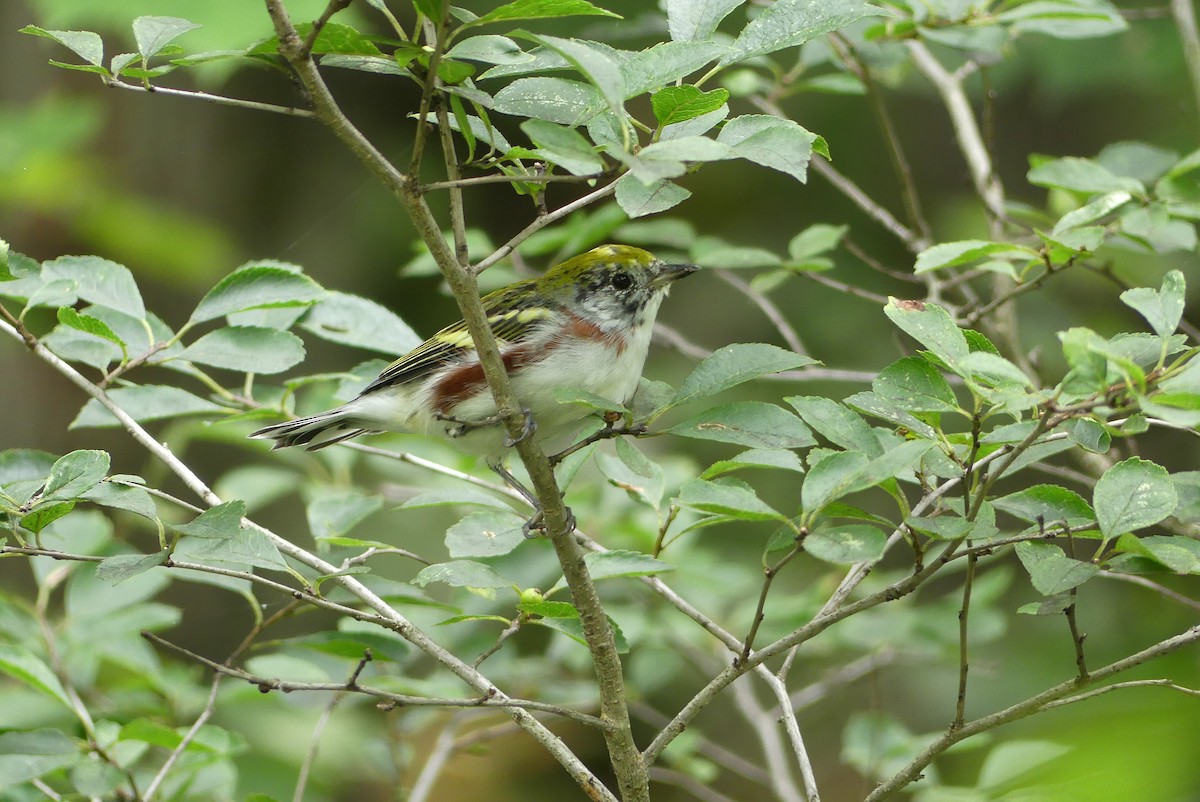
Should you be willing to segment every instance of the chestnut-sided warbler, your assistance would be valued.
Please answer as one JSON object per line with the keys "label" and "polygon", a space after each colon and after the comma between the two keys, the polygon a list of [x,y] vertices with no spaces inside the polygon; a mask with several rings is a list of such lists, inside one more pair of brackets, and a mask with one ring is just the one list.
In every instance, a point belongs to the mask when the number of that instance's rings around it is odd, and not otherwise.
{"label": "chestnut-sided warbler", "polygon": [[[658,308],[674,281],[695,271],[695,265],[667,265],[645,250],[625,245],[604,245],[561,263],[538,278],[521,281],[486,295],[482,300],[513,389],[539,437],[555,436],[588,414],[584,406],[559,402],[555,393],[561,389],[580,389],[623,404],[629,401],[638,385]],[[465,322],[459,321],[444,329],[390,365],[353,400],[329,411],[259,429],[249,436],[275,440],[274,448],[307,444],[310,450],[369,433],[396,431],[448,436],[466,451],[484,455],[497,470],[505,449],[513,445],[495,417],[497,410]]]}

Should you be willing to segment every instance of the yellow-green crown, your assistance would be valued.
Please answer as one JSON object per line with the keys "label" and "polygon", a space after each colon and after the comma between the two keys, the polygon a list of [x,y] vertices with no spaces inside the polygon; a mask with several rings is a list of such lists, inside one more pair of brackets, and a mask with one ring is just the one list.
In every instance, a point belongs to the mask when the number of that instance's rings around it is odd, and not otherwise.
{"label": "yellow-green crown", "polygon": [[659,261],[648,251],[632,246],[617,244],[607,244],[592,249],[557,265],[547,272],[538,282],[547,289],[573,285],[591,274],[619,267],[629,270],[653,270]]}

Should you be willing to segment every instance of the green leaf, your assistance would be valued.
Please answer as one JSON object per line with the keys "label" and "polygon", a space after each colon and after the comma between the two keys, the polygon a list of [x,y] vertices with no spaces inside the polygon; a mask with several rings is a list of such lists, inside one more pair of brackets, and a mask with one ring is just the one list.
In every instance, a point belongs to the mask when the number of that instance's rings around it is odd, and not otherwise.
{"label": "green leaf", "polygon": [[1037,252],[1032,249],[1006,243],[977,240],[965,240],[934,245],[918,254],[914,267],[914,274],[920,274],[939,269],[964,265],[988,258],[1012,258],[1033,259],[1037,257]]}
{"label": "green leaf", "polygon": [[55,41],[71,50],[90,64],[99,67],[103,67],[103,42],[98,34],[88,31],[67,31],[47,30],[31,25],[27,25],[18,32],[50,39]]}
{"label": "green leaf", "polygon": [[[530,622],[561,633],[582,645],[587,646],[588,644],[583,632],[582,622],[577,618],[551,618],[547,617],[534,620]],[[618,624],[611,617],[607,616],[613,636],[617,654],[625,654],[629,652],[629,646]]]}
{"label": "green leaf", "polygon": [[679,42],[695,42],[709,39],[713,34],[720,23],[729,13],[742,4],[745,0],[666,0],[666,8],[669,32],[672,40]]}
{"label": "green leaf", "polygon": [[629,493],[632,497],[645,503],[654,509],[658,509],[664,490],[664,480],[662,468],[647,458],[631,443],[624,439],[617,439],[615,447],[617,457],[602,452],[596,454],[596,464],[610,484]]}
{"label": "green leaf", "polygon": [[18,524],[22,527],[36,534],[41,532],[44,528],[73,510],[75,506],[75,501],[67,501],[46,506],[40,505],[33,511],[19,519]]}
{"label": "green leaf", "polygon": [[804,550],[821,560],[841,565],[880,560],[883,555],[887,540],[887,535],[876,527],[864,524],[848,524],[839,526],[820,528],[810,534],[804,541]]}
{"label": "green leaf", "polygon": [[173,525],[172,529],[185,536],[179,542],[173,555],[182,561],[230,563],[284,571],[287,566],[274,544],[263,534],[254,528],[242,526],[241,522],[245,515],[245,503],[239,499],[212,507],[190,522]]}
{"label": "green leaf", "polygon": [[843,400],[846,405],[866,415],[879,418],[898,425],[923,438],[932,439],[936,437],[936,430],[931,426],[891,401],[873,391],[857,393]]}
{"label": "green leaf", "polygon": [[231,370],[265,374],[279,373],[303,361],[305,352],[302,340],[290,332],[274,328],[253,326],[230,326],[210,332],[185,348],[178,358],[188,361]]}
{"label": "green leaf", "polygon": [[165,16],[142,16],[134,19],[132,27],[139,54],[144,60],[148,60],[159,53],[167,45],[182,34],[202,26],[185,19]]}
{"label": "green leaf", "polygon": [[856,489],[865,470],[870,461],[866,455],[856,452],[838,452],[827,457],[815,465],[811,465],[801,489],[801,503],[807,520],[811,520],[829,503]]}
{"label": "green leaf", "polygon": [[1051,233],[1057,235],[1076,227],[1092,223],[1106,216],[1130,201],[1133,196],[1127,191],[1119,190],[1106,193],[1079,208],[1065,214],[1055,225]]}
{"label": "green leaf", "polygon": [[631,219],[667,211],[685,200],[693,194],[688,190],[666,180],[657,181],[649,185],[644,184],[630,173],[618,179],[615,198],[619,206]]}
{"label": "green leaf", "polygon": [[125,266],[94,256],[65,256],[43,264],[43,276],[46,280],[57,279],[67,279],[75,281],[79,298],[101,306],[109,307],[139,320],[147,317],[144,305],[132,273]]}
{"label": "green leaf", "polygon": [[324,493],[311,501],[306,507],[306,516],[310,530],[315,538],[322,539],[346,535],[357,525],[383,507],[383,500],[380,496],[364,494],[355,490],[343,490]]}
{"label": "green leaf", "polygon": [[489,566],[478,562],[467,560],[454,560],[449,562],[428,566],[420,571],[412,580],[412,584],[423,587],[433,582],[443,582],[454,587],[489,588],[504,588],[513,586],[513,582],[501,576]]}
{"label": "green leaf", "polygon": [[1134,288],[1124,291],[1120,296],[1121,301],[1141,314],[1150,324],[1153,330],[1161,337],[1167,337],[1174,333],[1180,322],[1184,309],[1186,286],[1183,274],[1178,270],[1171,270],[1164,277],[1159,291],[1148,288]]}
{"label": "green leaf", "polygon": [[408,352],[421,343],[421,338],[399,317],[383,306],[365,298],[336,291],[328,291],[310,307],[300,324],[301,328],[331,342],[367,349],[392,355],[400,355]]}
{"label": "green leaf", "polygon": [[857,0],[824,0],[820,3],[809,0],[777,0],[754,18],[742,31],[733,44],[731,51],[719,62],[723,66],[790,47],[797,46],[878,12],[870,6]]}
{"label": "green leaf", "polygon": [[717,406],[706,410],[689,419],[666,430],[670,433],[685,437],[737,444],[755,448],[801,448],[816,444],[810,432],[800,419],[775,405],[762,402],[749,401]]}
{"label": "green leaf", "polygon": [[692,479],[684,483],[680,490],[678,501],[681,505],[704,512],[718,514],[746,520],[786,520],[783,516],[761,500],[747,485],[711,482],[699,479]]}
{"label": "green leaf", "polygon": [[643,553],[625,550],[611,550],[604,552],[590,552],[584,555],[584,560],[594,581],[611,578],[654,575],[675,570],[675,566]]}
{"label": "green leaf", "polygon": [[57,460],[51,469],[39,503],[76,499],[101,481],[109,471],[110,457],[107,452],[95,450],[78,450],[70,453]]}
{"label": "green leaf", "polygon": [[1019,33],[1039,33],[1063,39],[1073,39],[1105,36],[1127,30],[1128,25],[1118,10],[1104,0],[1085,2],[1078,0],[1066,2],[1055,2],[1051,0],[1037,0],[1011,8],[997,16],[998,20],[1010,25],[1013,31]]}
{"label": "green leaf", "polygon": [[411,498],[401,505],[399,509],[421,509],[437,507],[467,505],[481,506],[504,511],[512,511],[510,507],[503,501],[495,496],[469,487],[457,487],[453,489],[430,491]]}
{"label": "green leaf", "polygon": [[0,644],[0,672],[58,701],[69,709],[73,708],[65,690],[49,666],[31,652],[20,647]]}
{"label": "green leaf", "polygon": [[14,280],[19,277],[11,272],[9,262],[10,247],[8,242],[0,238],[0,281],[7,281]]}
{"label": "green leaf", "polygon": [[573,16],[604,16],[621,19],[620,15],[596,6],[586,0],[515,0],[491,11],[476,19],[462,25],[462,29],[495,22],[531,19],[554,18]]}
{"label": "green leaf", "polygon": [[1100,529],[1107,539],[1156,524],[1171,515],[1178,503],[1178,497],[1166,470],[1153,462],[1134,457],[1118,463],[1106,471],[1096,484],[1093,496],[1093,504]]}
{"label": "green leaf", "polygon": [[451,558],[492,557],[507,554],[526,540],[522,530],[523,519],[511,512],[486,511],[469,514],[446,531],[445,542]]}
{"label": "green leaf", "polygon": [[553,396],[557,404],[576,404],[587,409],[604,412],[617,412],[623,414],[631,414],[630,410],[625,406],[597,394],[577,388],[559,388],[554,391]]}
{"label": "green leaf", "polygon": [[805,470],[800,458],[792,451],[781,449],[752,449],[741,453],[731,459],[715,462],[701,474],[700,478],[709,479],[736,470],[747,468],[771,468],[788,470],[803,474]]}
{"label": "green leaf", "polygon": [[1089,418],[1079,418],[1067,424],[1072,440],[1086,450],[1096,453],[1107,453],[1111,446],[1111,436],[1105,427],[1100,423]]}
{"label": "green leaf", "polygon": [[1128,192],[1138,196],[1146,196],[1146,190],[1142,183],[1135,179],[1117,176],[1098,163],[1090,160],[1074,157],[1068,157],[1040,162],[1027,173],[1027,180],[1034,185],[1088,193]]}
{"label": "green leaf", "polygon": [[763,375],[799,368],[816,362],[812,359],[773,345],[758,343],[740,343],[723,347],[705,358],[680,385],[671,404],[676,405],[687,403],[707,397]]}
{"label": "green leaf", "polygon": [[[1070,751],[1071,747],[1050,741],[1030,740],[1002,742],[989,752],[979,773],[978,784],[979,789],[998,789],[1004,785],[1006,789],[1014,782]],[[1032,783],[1024,787],[1034,787]]]}
{"label": "green leaf", "polygon": [[520,127],[537,147],[534,153],[545,160],[561,166],[573,175],[590,175],[604,171],[604,163],[591,144],[576,130],[542,120],[531,119],[524,122]]}
{"label": "green leaf", "polygon": [[596,88],[603,97],[610,110],[619,115],[623,115],[623,102],[626,95],[624,80],[619,63],[598,47],[593,47],[583,41],[550,36],[529,36],[533,40],[558,53]]}
{"label": "green leaf", "polygon": [[868,424],[858,414],[846,407],[830,399],[816,396],[791,396],[783,399],[796,409],[802,419],[817,432],[833,443],[845,449],[859,451],[871,457],[878,457],[884,452],[879,439]]}
{"label": "green leaf", "polygon": [[908,412],[951,412],[958,409],[958,403],[952,388],[937,368],[924,358],[915,356],[903,358],[891,364],[871,382],[874,393]]}
{"label": "green leaf", "polygon": [[900,328],[927,348],[953,370],[957,372],[969,352],[966,337],[943,308],[934,304],[917,301],[902,301],[892,298],[884,308],[885,314]]}
{"label": "green leaf", "polygon": [[814,224],[798,234],[791,239],[788,246],[789,257],[795,262],[802,263],[809,261],[836,248],[849,230],[849,226],[845,225]]}
{"label": "green leaf", "polygon": [[250,264],[235,271],[223,279],[203,297],[190,318],[189,323],[198,323],[235,312],[250,309],[302,306],[309,306],[324,295],[324,291],[309,276],[279,266]]}
{"label": "green leaf", "polygon": [[[188,415],[224,412],[224,408],[189,393],[177,387],[167,386],[145,385],[108,390],[108,394],[111,400],[138,422],[144,422]],[[107,427],[118,426],[118,420],[94,398],[88,402],[67,428]]]}
{"label": "green leaf", "polygon": [[150,570],[155,567],[163,565],[170,556],[170,552],[163,550],[150,555],[138,554],[123,554],[106,558],[97,566],[96,577],[114,585]]}
{"label": "green leaf", "polygon": [[[10,731],[0,734],[0,788],[21,786],[47,774],[79,762],[85,751],[81,745],[57,729],[41,729],[30,731]],[[14,789],[14,793],[20,793],[19,787]]]}
{"label": "green leaf", "polygon": [[57,317],[60,323],[71,328],[116,344],[125,352],[126,348],[123,340],[104,322],[94,317],[76,312],[72,307],[60,307],[57,311]]}
{"label": "green leaf", "polygon": [[543,600],[539,602],[522,602],[517,605],[517,609],[526,614],[547,618],[578,618],[579,614],[574,605],[568,602],[563,602]]}
{"label": "green leaf", "polygon": [[491,64],[517,64],[533,62],[534,57],[524,51],[513,40],[503,36],[493,35],[480,35],[463,39],[454,45],[445,55],[450,58],[462,60],[475,61]]}
{"label": "green leaf", "polygon": [[556,77],[530,77],[516,80],[499,91],[493,98],[495,111],[505,114],[540,119],[571,126],[580,125],[606,108],[606,101],[597,88],[585,83]]}
{"label": "green leaf", "polygon": [[[690,75],[716,59],[727,49],[724,45],[714,42],[701,43],[661,42],[649,48],[632,53],[621,62],[620,67],[625,85],[626,100],[663,87],[678,88],[670,86]],[[710,113],[724,104],[722,100],[699,114]],[[715,90],[707,95],[710,99],[713,95],[728,94],[723,90]],[[693,118],[700,115],[693,114],[689,117],[681,117],[677,122]]]}
{"label": "green leaf", "polygon": [[1078,494],[1066,488],[1055,485],[1042,484],[1029,487],[992,501],[993,505],[1000,510],[1023,520],[1034,523],[1043,522],[1050,531],[1059,521],[1074,524],[1093,520],[1096,516],[1090,505]]}
{"label": "green leaf", "polygon": [[[788,174],[802,183],[806,181],[808,163],[819,137],[793,121],[768,115],[743,115],[727,121],[718,133],[717,141],[728,146],[732,157],[745,159],[760,165]],[[782,4],[781,0],[761,16],[766,16],[773,9]],[[806,3],[810,0],[796,0]]]}
{"label": "green leaf", "polygon": [[1099,567],[1091,563],[1084,562],[1067,557],[1061,548],[1054,544],[1029,541],[1017,543],[1015,548],[1018,558],[1030,576],[1034,588],[1044,595],[1049,596],[1062,593],[1087,581],[1099,573]]}

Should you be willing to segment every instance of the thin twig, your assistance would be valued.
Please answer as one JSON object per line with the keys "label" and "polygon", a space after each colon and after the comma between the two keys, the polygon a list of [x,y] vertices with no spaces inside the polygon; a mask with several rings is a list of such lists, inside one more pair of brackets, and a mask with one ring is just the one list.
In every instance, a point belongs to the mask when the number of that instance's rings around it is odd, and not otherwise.
{"label": "thin twig", "polygon": [[746,678],[729,686],[736,702],[735,708],[752,728],[757,736],[771,781],[771,787],[777,797],[784,802],[803,802],[804,798],[800,793],[786,760],[783,744],[777,724],[757,698],[752,685]]}
{"label": "thin twig", "polygon": [[739,290],[759,308],[775,327],[782,338],[791,350],[798,354],[805,355],[809,353],[795,330],[772,300],[729,270],[717,270],[716,274],[724,281]]}
{"label": "thin twig", "polygon": [[605,178],[607,173],[602,173],[580,176],[564,174],[547,174],[543,173],[524,175],[496,174],[425,183],[420,186],[420,191],[431,191],[501,183],[522,183],[537,184],[560,183],[588,183]]}
{"label": "thin twig", "polygon": [[967,569],[963,584],[963,595],[962,604],[958,614],[959,620],[959,679],[956,703],[955,716],[950,728],[961,727],[965,719],[965,713],[969,667],[968,626],[971,594],[978,556],[973,553],[968,556]]}
{"label": "thin twig", "polygon": [[886,305],[889,299],[887,297],[829,277],[823,273],[812,271],[804,271],[801,275],[815,282],[855,297],[861,298],[882,305]]}
{"label": "thin twig", "polygon": [[455,738],[458,729],[465,717],[461,713],[454,716],[441,728],[437,738],[407,797],[407,802],[424,802],[428,799],[436,781],[450,757],[457,749]]}
{"label": "thin twig", "polygon": [[[694,732],[697,752],[723,768],[745,779],[768,787],[771,782],[771,775],[759,766],[706,737]],[[670,718],[642,701],[633,700],[631,704],[631,712],[651,726],[660,728],[670,723]]]}
{"label": "thin twig", "polygon": [[281,114],[288,116],[310,119],[316,117],[310,109],[286,106],[228,97],[199,91],[176,89],[158,86],[147,87],[139,84],[131,84],[115,79],[106,79],[105,83],[108,87],[130,91],[200,100],[222,105]]}
{"label": "thin twig", "polygon": [[[331,696],[315,726],[306,755],[299,768],[296,785],[293,795],[293,802],[303,802],[304,794],[310,771],[315,762],[322,734],[331,719],[335,707],[345,695],[341,693],[336,693]],[[372,658],[372,651],[368,648],[352,672],[346,684],[350,687],[357,687],[357,681],[366,665]]]}
{"label": "thin twig", "polygon": [[306,691],[317,692],[352,692],[383,699],[401,707],[456,707],[479,708],[485,707],[514,708],[552,713],[604,731],[611,727],[600,718],[556,705],[528,700],[490,696],[475,698],[426,697],[399,694],[355,683],[318,683],[296,682],[261,676],[214,661],[161,638],[149,632],[142,632],[143,637],[163,647],[183,655],[210,668],[214,671],[256,685],[263,693],[277,690],[288,692]]}
{"label": "thin twig", "polygon": [[1142,576],[1110,572],[1100,572],[1099,577],[1135,584],[1150,589],[1166,598],[1188,607],[1195,611],[1200,612],[1200,602],[1177,592],[1161,584]]}
{"label": "thin twig", "polygon": [[349,6],[352,0],[330,0],[320,16],[314,22],[311,29],[302,46],[302,52],[306,58],[311,52],[321,32],[332,16]]}
{"label": "thin twig", "polygon": [[653,767],[649,773],[649,780],[656,782],[679,787],[701,802],[736,802],[738,801],[719,792],[689,775],[683,772],[657,767]]}
{"label": "thin twig", "polygon": [[1041,710],[1047,710],[1072,704],[1106,694],[1114,691],[1142,687],[1165,687],[1192,696],[1200,696],[1200,690],[1182,686],[1168,679],[1151,679],[1149,680],[1135,680],[1117,683],[1051,702],[1043,706]]}
{"label": "thin twig", "polygon": [[763,579],[758,600],[750,629],[745,639],[739,659],[744,661],[749,656],[758,630],[765,617],[765,603],[774,579],[778,572],[803,549],[798,539],[789,552],[774,565],[763,567]]}
{"label": "thin twig", "polygon": [[487,659],[498,651],[503,645],[505,641],[519,630],[522,624],[522,618],[519,616],[512,620],[508,626],[500,633],[493,645],[479,655],[472,664],[476,669]]}
{"label": "thin twig", "polygon": [[1179,33],[1197,108],[1200,112],[1200,30],[1198,30],[1196,14],[1192,0],[1171,0],[1170,9]]}

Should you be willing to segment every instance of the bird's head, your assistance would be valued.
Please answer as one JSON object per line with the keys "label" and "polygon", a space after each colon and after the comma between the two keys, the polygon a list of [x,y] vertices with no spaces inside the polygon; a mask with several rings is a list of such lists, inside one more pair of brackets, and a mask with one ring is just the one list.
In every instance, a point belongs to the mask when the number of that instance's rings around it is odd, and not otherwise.
{"label": "bird's head", "polygon": [[697,266],[689,264],[667,264],[643,249],[625,245],[608,244],[598,247],[555,266],[538,281],[540,292],[557,300],[573,312],[605,329],[637,326],[652,320],[673,282],[696,271]]}

